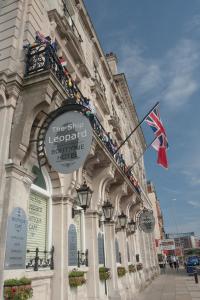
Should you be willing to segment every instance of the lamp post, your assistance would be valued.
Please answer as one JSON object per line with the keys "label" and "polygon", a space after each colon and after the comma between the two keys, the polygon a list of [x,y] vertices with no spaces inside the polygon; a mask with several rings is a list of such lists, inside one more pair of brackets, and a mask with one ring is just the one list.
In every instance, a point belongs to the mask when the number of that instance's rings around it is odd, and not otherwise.
{"label": "lamp post", "polygon": [[88,207],[89,209],[90,205],[93,191],[87,186],[86,181],[84,181],[84,182],[79,189],[76,189],[78,197],[78,204],[84,211],[85,212]]}
{"label": "lamp post", "polygon": [[114,211],[114,207],[112,205],[109,201],[108,199],[106,202],[105,201],[102,207],[103,213],[105,218],[105,222],[110,222],[112,219]]}
{"label": "lamp post", "polygon": [[121,229],[125,229],[125,228],[127,224],[127,217],[124,213],[123,211],[118,217],[120,228]]}

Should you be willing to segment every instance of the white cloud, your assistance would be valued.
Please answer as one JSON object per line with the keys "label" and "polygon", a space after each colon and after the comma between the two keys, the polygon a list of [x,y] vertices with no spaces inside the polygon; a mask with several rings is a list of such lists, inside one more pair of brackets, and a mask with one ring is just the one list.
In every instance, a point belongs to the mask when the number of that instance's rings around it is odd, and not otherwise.
{"label": "white cloud", "polygon": [[124,71],[129,80],[129,84],[136,90],[137,88],[137,94],[143,95],[144,94],[155,88],[155,86],[159,86],[161,78],[161,73],[159,64],[154,61],[149,60],[143,57],[143,53],[144,49],[141,48],[137,45],[130,45],[126,43],[126,45],[123,45],[121,49],[122,53],[122,56],[120,64],[120,68],[123,73]]}
{"label": "white cloud", "polygon": [[183,105],[187,102],[194,92],[196,92],[198,88],[198,83],[188,76],[178,76],[173,79],[172,79],[166,92],[163,96],[165,101],[168,105],[169,106],[173,108],[177,108]]}
{"label": "white cloud", "polygon": [[200,29],[200,16],[199,14],[195,14],[197,15],[194,15],[192,19],[191,19],[189,23],[186,24],[186,32],[191,33],[192,31],[192,33],[196,32],[199,33]]}
{"label": "white cloud", "polygon": [[170,222],[167,223],[169,224],[165,224],[166,232],[168,233],[172,233],[172,232],[176,233],[178,231],[179,233],[184,232],[195,232],[196,235],[200,235],[200,221],[199,219],[195,219],[191,217],[191,219],[187,219],[187,223],[186,221],[186,219],[184,216],[184,220],[182,223],[181,220],[178,220],[178,229],[177,226]]}
{"label": "white cloud", "polygon": [[191,200],[187,202],[187,203],[191,205],[195,208],[200,208],[200,202],[195,201]]}
{"label": "white cloud", "polygon": [[142,49],[138,44],[129,44],[127,43],[121,47],[121,60],[120,69],[127,74],[130,86],[133,87],[137,98],[141,98],[145,95],[148,95],[148,102],[152,102],[153,99],[159,100],[165,102],[166,106],[171,109],[178,109],[192,99],[192,95],[198,90],[199,86],[198,82],[195,76],[195,73],[198,69],[200,65],[200,47],[195,41],[188,39],[180,39],[175,47],[168,51],[165,56],[158,60],[149,58],[145,56],[145,49]]}
{"label": "white cloud", "polygon": [[166,80],[168,83],[166,88],[163,94],[163,98],[167,105],[172,108],[178,108],[186,103],[190,100],[192,95],[197,91],[198,87],[198,83],[194,75],[196,71],[199,66],[199,47],[194,41],[186,39],[181,39],[178,43],[175,48],[174,48],[167,54],[166,61],[168,63],[168,67],[166,71]]}

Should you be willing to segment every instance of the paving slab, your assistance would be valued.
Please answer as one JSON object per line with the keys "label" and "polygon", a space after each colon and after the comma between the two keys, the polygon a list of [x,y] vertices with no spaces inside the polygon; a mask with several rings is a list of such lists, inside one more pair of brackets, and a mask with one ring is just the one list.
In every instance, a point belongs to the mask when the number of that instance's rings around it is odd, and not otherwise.
{"label": "paving slab", "polygon": [[[137,296],[134,300],[195,300],[200,299],[200,283],[196,284],[193,275],[189,277],[184,268],[180,268],[178,272],[174,270],[167,268],[165,273],[160,274],[148,287]],[[200,282],[200,275],[199,280]]]}

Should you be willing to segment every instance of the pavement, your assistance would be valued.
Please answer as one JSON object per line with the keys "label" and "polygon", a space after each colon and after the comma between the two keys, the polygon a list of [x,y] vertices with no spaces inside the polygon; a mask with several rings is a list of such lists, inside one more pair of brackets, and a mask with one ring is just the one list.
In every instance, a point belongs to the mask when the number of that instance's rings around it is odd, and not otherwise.
{"label": "pavement", "polygon": [[176,270],[167,268],[165,274],[161,268],[162,273],[144,290],[133,300],[196,300],[200,299],[200,276],[198,276],[199,283],[197,284],[195,283],[194,276],[190,275],[190,276],[186,273],[185,269],[181,268],[177,271]]}

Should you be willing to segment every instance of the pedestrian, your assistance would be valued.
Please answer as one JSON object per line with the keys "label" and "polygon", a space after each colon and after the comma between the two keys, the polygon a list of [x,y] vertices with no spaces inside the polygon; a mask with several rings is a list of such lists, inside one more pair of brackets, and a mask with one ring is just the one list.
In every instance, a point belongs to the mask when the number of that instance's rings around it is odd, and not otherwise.
{"label": "pedestrian", "polygon": [[171,258],[174,268],[176,269],[177,265],[177,263],[176,256],[174,254]]}
{"label": "pedestrian", "polygon": [[176,255],[176,269],[178,272],[179,268],[179,259]]}
{"label": "pedestrian", "polygon": [[166,273],[166,267],[167,259],[165,255],[163,257],[163,265],[164,273]]}
{"label": "pedestrian", "polygon": [[171,255],[168,260],[170,268],[173,269],[173,264]]}

